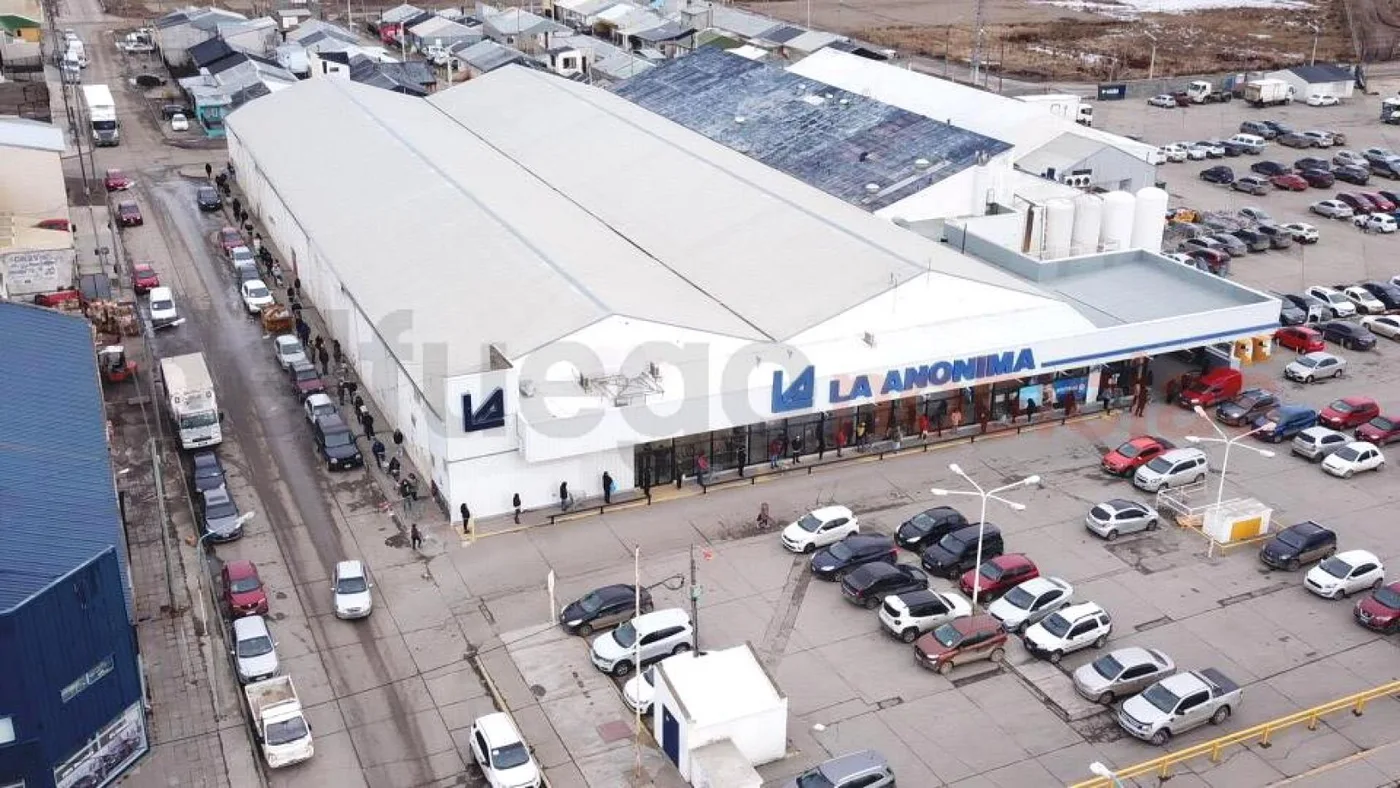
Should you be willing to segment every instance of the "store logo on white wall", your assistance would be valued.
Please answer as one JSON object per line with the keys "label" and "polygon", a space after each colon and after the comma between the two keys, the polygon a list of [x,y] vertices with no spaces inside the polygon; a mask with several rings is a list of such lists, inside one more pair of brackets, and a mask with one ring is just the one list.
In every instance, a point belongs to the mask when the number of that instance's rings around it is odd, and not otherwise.
{"label": "store logo on white wall", "polygon": [[472,432],[496,428],[504,426],[505,420],[503,389],[498,387],[488,396],[479,408],[474,409],[472,396],[469,392],[462,395],[463,426],[465,432]]}

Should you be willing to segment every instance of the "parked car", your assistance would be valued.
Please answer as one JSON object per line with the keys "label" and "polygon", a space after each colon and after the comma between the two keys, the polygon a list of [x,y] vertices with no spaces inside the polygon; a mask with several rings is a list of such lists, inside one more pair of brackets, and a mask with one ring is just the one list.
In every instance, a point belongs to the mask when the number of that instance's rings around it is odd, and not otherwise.
{"label": "parked car", "polygon": [[1364,327],[1356,323],[1338,320],[1318,324],[1318,328],[1325,340],[1335,343],[1345,348],[1364,351],[1374,349],[1377,342],[1376,337]]}
{"label": "parked car", "polygon": [[1260,232],[1256,229],[1238,229],[1229,233],[1241,242],[1249,252],[1268,251],[1273,244],[1270,237]]}
{"label": "parked car", "polygon": [[885,631],[907,643],[913,643],[921,635],[956,619],[971,615],[972,609],[970,603],[958,594],[950,592],[937,592],[926,589],[885,596],[879,617]]}
{"label": "parked car", "polygon": [[1355,439],[1377,446],[1385,445],[1400,439],[1400,418],[1392,416],[1378,415],[1364,423],[1358,426],[1355,431]]}
{"label": "parked car", "polygon": [[1116,476],[1130,476],[1140,467],[1164,452],[1176,447],[1170,440],[1154,436],[1143,435],[1131,438],[1103,456],[1100,467],[1106,472]]}
{"label": "parked car", "polygon": [[210,212],[220,210],[223,205],[222,198],[217,189],[211,186],[202,186],[197,189],[196,194],[196,200],[199,210],[203,212]]}
{"label": "parked car", "polygon": [[1289,191],[1306,191],[1309,187],[1309,182],[1300,175],[1292,173],[1283,173],[1269,178],[1272,185],[1279,189]]}
{"label": "parked car", "polygon": [[1353,217],[1355,211],[1350,204],[1338,199],[1328,199],[1312,203],[1308,208],[1312,213],[1332,219],[1349,219]]}
{"label": "parked car", "polygon": [[1315,462],[1320,461],[1329,454],[1343,447],[1352,440],[1344,433],[1319,426],[1315,426],[1307,429],[1295,436],[1291,445],[1291,453]]}
{"label": "parked car", "polygon": [[1316,425],[1318,412],[1310,407],[1299,405],[1282,405],[1267,412],[1256,415],[1250,423],[1256,438],[1267,442],[1278,443],[1292,438],[1303,431]]}
{"label": "parked car", "polygon": [[1223,158],[1226,154],[1225,149],[1223,145],[1220,141],[1212,140],[1204,140],[1193,143],[1196,146],[1206,151],[1208,158]]}
{"label": "parked car", "polygon": [[1241,123],[1239,130],[1242,133],[1251,134],[1271,140],[1277,137],[1278,133],[1273,127],[1262,121],[1254,120],[1248,120]]}
{"label": "parked car", "polygon": [[1282,294],[1280,299],[1293,304],[1306,313],[1306,323],[1321,322],[1331,318],[1331,308],[1328,303],[1307,294]]}
{"label": "parked car", "polygon": [[893,788],[896,783],[893,769],[885,758],[874,750],[865,750],[830,759],[804,772],[791,781],[783,784],[782,788]]}
{"label": "parked car", "polygon": [[1318,242],[1319,238],[1319,233],[1315,227],[1306,223],[1289,223],[1280,226],[1284,229],[1291,233],[1293,240],[1301,244],[1314,244]]}
{"label": "parked car", "polygon": [[125,175],[123,171],[118,169],[109,169],[105,171],[104,182],[104,187],[107,192],[122,191],[129,189],[134,183],[132,179]]}
{"label": "parked car", "polygon": [[1306,290],[1307,294],[1326,303],[1330,310],[1332,318],[1345,317],[1352,317],[1356,315],[1355,305],[1338,289],[1319,285],[1310,287]]}
{"label": "parked car", "polygon": [[1363,164],[1367,162],[1385,160],[1397,157],[1397,153],[1387,148],[1379,147],[1375,147],[1366,149],[1359,154],[1362,158],[1362,161],[1353,163]]}
{"label": "parked car", "polygon": [[858,518],[845,506],[828,506],[811,511],[786,527],[781,534],[781,542],[787,550],[797,553],[810,553],[818,548],[831,544],[851,534],[860,532]]}
{"label": "parked car", "polygon": [[1242,699],[1242,692],[1238,685],[1216,669],[1208,669],[1173,674],[1149,686],[1140,694],[1127,699],[1120,708],[1117,718],[1121,727],[1135,737],[1157,746],[1165,745],[1171,738],[1207,723],[1219,725],[1227,721]]}
{"label": "parked car", "polygon": [[1281,347],[1300,353],[1307,353],[1325,350],[1326,345],[1320,333],[1311,328],[1299,325],[1279,329],[1275,333],[1275,342]]}
{"label": "parked car", "polygon": [[1232,257],[1240,257],[1245,256],[1249,253],[1249,248],[1241,239],[1230,233],[1222,233],[1211,234],[1208,238],[1217,242],[1224,251]]}
{"label": "parked car", "polygon": [[289,334],[283,334],[274,338],[273,347],[275,357],[282,369],[286,370],[293,364],[299,362],[310,363],[304,349],[296,336]]}
{"label": "parked car", "polygon": [[610,631],[596,637],[592,642],[591,662],[600,670],[618,677],[626,676],[636,666],[633,661],[639,659],[643,665],[669,655],[694,649],[694,631],[688,614],[680,608],[670,608],[640,615]]}
{"label": "parked car", "polygon": [[974,567],[978,558],[978,544],[981,543],[981,557],[984,561],[1004,553],[1004,541],[999,528],[992,523],[970,525],[946,535],[938,542],[925,549],[921,557],[922,566],[934,575],[951,579]]}
{"label": "parked car", "polygon": [[1387,198],[1379,192],[1363,192],[1358,196],[1370,203],[1374,212],[1390,213],[1396,210],[1396,204],[1391,200]]}
{"label": "parked car", "polygon": [[201,491],[200,500],[200,525],[202,533],[209,540],[215,542],[228,542],[241,537],[243,519],[228,489],[226,484]]}
{"label": "parked car", "polygon": [[1276,531],[1261,548],[1259,554],[1260,561],[1271,568],[1295,571],[1305,564],[1326,559],[1336,553],[1337,537],[1335,532],[1312,521],[1304,521]]}
{"label": "parked car", "polygon": [[1058,664],[1064,655],[1090,646],[1101,648],[1106,644],[1112,628],[1111,617],[1098,605],[1090,601],[1064,607],[1027,629],[1023,637],[1023,642],[1028,652],[1035,656]]}
{"label": "parked car", "polygon": [[1085,526],[1091,532],[1110,541],[1114,541],[1123,534],[1155,530],[1159,524],[1155,510],[1141,503],[1126,499],[1116,498],[1102,502],[1090,508],[1085,518]]}
{"label": "parked car", "polygon": [[[1280,398],[1272,392],[1264,389],[1254,388],[1243,391],[1231,400],[1219,404],[1216,409],[1216,420],[1231,426],[1241,426],[1252,421],[1257,415],[1267,412],[1280,404]],[[1281,333],[1282,329],[1275,334]]]}
{"label": "parked car", "polygon": [[1161,651],[1134,646],[1113,651],[1075,670],[1072,676],[1076,690],[1084,697],[1104,705],[1112,704],[1116,699],[1129,697],[1175,672],[1174,662]]}
{"label": "parked car", "polygon": [[1310,94],[1307,99],[1307,105],[1317,107],[1325,107],[1336,106],[1340,103],[1336,96],[1319,94]]}
{"label": "parked car", "polygon": [[1253,176],[1245,176],[1235,180],[1231,185],[1231,189],[1253,195],[1260,196],[1266,195],[1270,190],[1268,182],[1261,177]]}
{"label": "parked car", "polygon": [[927,590],[929,586],[929,576],[918,567],[905,564],[867,563],[846,574],[841,582],[842,595],[848,601],[871,610],[879,608],[888,596]]}
{"label": "parked car", "polygon": [[1176,402],[1181,408],[1192,409],[1198,406],[1205,408],[1212,407],[1237,395],[1243,388],[1243,377],[1239,370],[1221,367],[1210,370],[1203,374],[1185,380]]}
{"label": "parked car", "polygon": [[[1349,150],[1339,150],[1334,153],[1332,157],[1333,163],[1338,166],[1350,166],[1367,167],[1372,159],[1364,153],[1360,153]],[[1375,160],[1383,160],[1379,158]]]}
{"label": "parked car", "polygon": [[655,671],[660,664],[676,662],[692,659],[698,656],[703,656],[705,652],[686,651],[666,658],[638,672],[637,675],[626,681],[623,687],[623,697],[628,706],[638,711],[645,717],[651,715],[654,706],[655,686]]}
{"label": "parked car", "polygon": [[1168,94],[1160,94],[1148,99],[1148,105],[1160,108],[1177,108],[1177,103],[1174,97]]}
{"label": "parked car", "polygon": [[269,603],[256,567],[252,561],[239,559],[225,562],[221,572],[224,607],[232,618],[250,615],[264,615],[268,613]]}
{"label": "parked car", "polygon": [[1193,161],[1204,160],[1208,158],[1209,154],[1208,149],[1193,142],[1187,142],[1174,143],[1178,146],[1186,150],[1188,159]]}
{"label": "parked car", "polygon": [[1386,304],[1379,299],[1366,287],[1359,285],[1354,285],[1342,288],[1342,293],[1353,303],[1360,314],[1382,314],[1388,310]]}
{"label": "parked car", "polygon": [[989,614],[958,618],[933,630],[917,639],[914,646],[917,661],[925,667],[946,675],[955,666],[983,660],[999,662],[1004,658],[1007,635],[998,620]]}
{"label": "parked car", "polygon": [[989,600],[1023,582],[1039,576],[1039,569],[1027,555],[1019,553],[1000,555],[985,561],[980,567],[963,573],[959,581],[959,589],[965,596],[976,596],[979,601]]}
{"label": "parked car", "polygon": [[1373,445],[1363,441],[1355,441],[1328,455],[1321,464],[1322,471],[1341,478],[1350,478],[1359,473],[1369,471],[1380,471],[1384,466],[1384,455]]}
{"label": "parked car", "polygon": [[643,614],[651,612],[654,608],[650,591],[645,588],[640,589],[640,608],[637,607],[638,591],[635,586],[628,584],[616,584],[601,587],[564,606],[559,613],[559,624],[571,634],[587,637],[597,630],[617,625]]}
{"label": "parked car", "polygon": [[1354,617],[1357,622],[1368,629],[1386,634],[1393,634],[1400,630],[1400,581],[1374,589],[1370,595],[1358,601],[1354,609]]}
{"label": "parked car", "polygon": [[319,418],[330,416],[338,416],[338,410],[334,401],[326,393],[316,393],[308,396],[303,402],[303,410],[308,422],[314,425]]}
{"label": "parked car", "polygon": [[137,294],[144,294],[154,288],[161,286],[159,277],[151,263],[147,262],[133,263],[131,272],[132,288]]}
{"label": "parked car", "polygon": [[1324,560],[1308,572],[1304,581],[1304,587],[1311,592],[1323,597],[1336,600],[1370,589],[1380,588],[1384,582],[1384,566],[1377,556],[1366,550],[1351,550],[1338,553]]}
{"label": "parked car", "polygon": [[1265,210],[1256,206],[1244,206],[1237,211],[1237,214],[1247,220],[1257,223],[1272,223],[1273,220],[1270,214]]}
{"label": "parked car", "polygon": [[1159,154],[1168,162],[1173,163],[1178,163],[1186,161],[1188,157],[1188,151],[1175,143],[1162,146],[1159,150]]}
{"label": "parked car", "polygon": [[1392,339],[1400,339],[1400,317],[1386,315],[1388,316],[1372,316],[1361,319],[1361,325],[1374,334]]}
{"label": "parked car", "polygon": [[1307,169],[1300,171],[1299,176],[1312,188],[1330,188],[1336,183],[1336,177],[1331,171],[1320,169]]}
{"label": "parked car", "polygon": [[1218,253],[1224,255],[1228,261],[1229,256],[1228,251],[1224,249],[1221,243],[1213,238],[1206,236],[1192,237],[1184,241],[1180,244],[1180,249],[1184,252],[1190,254],[1198,250],[1206,250]]}
{"label": "parked car", "polygon": [[314,366],[308,362],[290,364],[287,369],[288,377],[293,390],[298,396],[299,400],[314,393],[325,393],[325,386]]}
{"label": "parked car", "polygon": [[122,201],[117,204],[117,213],[120,226],[125,227],[141,226],[144,222],[143,217],[140,209],[137,203],[133,201]]}
{"label": "parked car", "polygon": [[1286,300],[1281,300],[1279,322],[1284,327],[1301,325],[1306,323],[1308,317],[1306,312],[1291,302]]}
{"label": "parked car", "polygon": [[1370,173],[1393,179],[1400,178],[1400,158],[1391,158],[1391,159],[1369,162]]}
{"label": "parked car", "polygon": [[1369,182],[1370,173],[1369,169],[1357,166],[1345,165],[1333,168],[1332,173],[1335,179],[1356,185],[1365,185]]}
{"label": "parked car", "polygon": [[1319,130],[1306,130],[1297,133],[1313,141],[1314,147],[1325,148],[1331,147],[1338,144],[1335,136],[1330,132]]}
{"label": "parked car", "polygon": [[177,132],[187,131],[189,127],[188,117],[183,114],[175,114],[170,118],[171,130]]}
{"label": "parked car", "polygon": [[895,540],[898,545],[906,549],[917,552],[922,550],[924,546],[935,543],[948,533],[960,529],[968,524],[966,518],[957,510],[951,507],[939,506],[923,511],[901,524],[896,532]]}
{"label": "parked car", "polygon": [[226,255],[230,254],[232,249],[245,245],[245,242],[240,232],[236,229],[232,227],[224,227],[219,230],[218,237],[219,243],[221,248]]}
{"label": "parked car", "polygon": [[831,581],[839,580],[849,572],[862,565],[872,562],[896,563],[898,557],[895,544],[892,538],[883,534],[864,534],[854,533],[812,554],[809,565],[815,578]]}
{"label": "parked car", "polygon": [[1215,274],[1219,274],[1228,268],[1230,257],[1224,250],[1208,248],[1192,248],[1185,252],[1195,262],[1197,267]]}
{"label": "parked car", "polygon": [[1281,135],[1275,139],[1276,144],[1294,148],[1313,148],[1319,146],[1317,140],[1301,132],[1291,132]]}
{"label": "parked car", "polygon": [[1366,215],[1375,209],[1373,205],[1358,194],[1342,192],[1337,194],[1335,199],[1344,204],[1352,210],[1353,217]]}
{"label": "parked car", "polygon": [[191,487],[198,493],[223,487],[226,483],[226,474],[216,453],[212,451],[206,450],[195,452],[191,457],[191,472],[190,477]]}
{"label": "parked car", "polygon": [[372,613],[373,601],[371,591],[374,586],[362,561],[356,560],[347,560],[336,563],[332,579],[332,606],[337,619],[355,619],[367,617]]}
{"label": "parked car", "polygon": [[1374,298],[1381,303],[1384,311],[1400,310],[1400,288],[1388,282],[1373,281],[1361,282],[1358,287],[1363,288]]}
{"label": "parked car", "polygon": [[1297,159],[1293,165],[1295,170],[1300,173],[1309,170],[1317,170],[1328,171],[1331,167],[1331,162],[1325,158],[1308,156]]}
{"label": "parked car", "polygon": [[1381,414],[1377,401],[1367,397],[1349,396],[1333,400],[1319,415],[1318,421],[1321,425],[1338,431],[1356,428]]}
{"label": "parked car", "polygon": [[1368,215],[1358,215],[1353,218],[1353,224],[1367,233],[1388,234],[1396,232],[1397,226],[1395,218],[1388,214],[1377,213]]}
{"label": "parked car", "polygon": [[1166,452],[1137,469],[1133,479],[1134,486],[1147,492],[1156,492],[1164,488],[1202,481],[1208,471],[1208,463],[1205,454],[1197,448],[1183,448]]}
{"label": "parked car", "polygon": [[313,432],[319,454],[326,463],[328,470],[344,470],[363,466],[363,458],[358,448],[354,434],[338,414],[330,414],[316,419],[313,426]]}
{"label": "parked car", "polygon": [[1272,177],[1289,173],[1290,169],[1285,164],[1270,160],[1264,160],[1253,163],[1250,167],[1250,172],[1267,177]]}
{"label": "parked car", "polygon": [[1058,578],[1035,577],[1014,586],[987,608],[988,613],[996,618],[1008,633],[1021,634],[1030,626],[1070,603],[1073,595],[1073,588],[1068,582]]}
{"label": "parked car", "polygon": [[1284,372],[1285,378],[1304,383],[1310,383],[1329,378],[1345,375],[1346,360],[1342,359],[1325,352],[1311,352],[1299,357],[1285,367]]}
{"label": "parked car", "polygon": [[162,106],[161,112],[163,120],[170,120],[176,115],[184,115],[189,118],[193,113],[189,108],[182,104],[172,103],[167,103]]}
{"label": "parked car", "polygon": [[476,719],[471,726],[469,738],[471,752],[487,783],[492,788],[538,788],[542,781],[541,771],[510,715],[504,712],[495,712]]}
{"label": "parked car", "polygon": [[232,645],[230,652],[234,658],[237,675],[240,683],[247,684],[273,677],[279,672],[280,667],[276,651],[276,643],[273,639],[265,618],[260,615],[250,615],[235,619],[231,625]]}
{"label": "parked car", "polygon": [[260,313],[263,307],[274,303],[275,299],[265,284],[260,279],[244,280],[240,288],[240,296],[248,312],[252,315],[256,315]]}
{"label": "parked car", "polygon": [[1233,183],[1235,176],[1231,168],[1223,165],[1218,165],[1203,170],[1200,174],[1200,179],[1207,182],[1227,185]]}

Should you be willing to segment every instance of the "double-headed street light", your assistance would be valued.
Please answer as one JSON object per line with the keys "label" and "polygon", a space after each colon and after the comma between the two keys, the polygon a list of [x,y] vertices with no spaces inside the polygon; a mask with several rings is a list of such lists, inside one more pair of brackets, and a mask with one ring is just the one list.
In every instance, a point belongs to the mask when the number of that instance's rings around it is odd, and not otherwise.
{"label": "double-headed street light", "polygon": [[1025,510],[1025,505],[1000,497],[999,493],[1019,487],[1038,484],[1041,478],[1036,474],[991,490],[986,490],[979,485],[955,463],[948,465],[950,471],[959,476],[974,488],[976,492],[934,488],[929,491],[936,496],[963,495],[979,497],[981,502],[978,529],[978,539],[972,587],[971,603],[974,609],[977,605],[980,589],[980,569],[982,564],[983,540],[986,523],[986,513],[988,501],[993,500],[1000,502],[1015,511]]}
{"label": "double-headed street light", "polygon": [[[1216,438],[1187,435],[1186,440],[1192,443],[1219,443],[1225,445],[1225,451],[1222,463],[1216,505],[1218,509],[1223,501],[1223,492],[1230,451],[1235,444],[1243,439],[1261,431],[1272,429],[1275,425],[1271,422],[1266,422],[1247,432],[1231,438],[1211,419],[1202,406],[1198,405],[1194,408],[1197,415],[1210,424],[1217,434]],[[1252,446],[1246,444],[1242,447],[1270,459],[1276,455],[1273,451]]]}

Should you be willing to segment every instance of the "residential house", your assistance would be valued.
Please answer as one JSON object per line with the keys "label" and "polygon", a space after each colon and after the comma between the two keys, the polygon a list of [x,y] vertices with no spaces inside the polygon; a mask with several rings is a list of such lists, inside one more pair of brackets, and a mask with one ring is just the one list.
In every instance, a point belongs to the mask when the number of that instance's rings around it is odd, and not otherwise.
{"label": "residential house", "polygon": [[337,78],[349,81],[351,77],[351,62],[353,55],[348,51],[327,51],[316,53],[307,53],[310,78]]}
{"label": "residential house", "polygon": [[217,38],[219,25],[234,22],[248,21],[241,14],[214,8],[200,8],[188,7],[168,13],[155,21],[155,41],[165,63],[175,72],[189,69],[191,65],[189,50],[202,42]]}
{"label": "residential house", "polygon": [[274,58],[279,65],[301,78],[307,78],[310,74],[310,64],[307,49],[297,43],[293,42],[279,45],[275,51]]}
{"label": "residential house", "polygon": [[291,31],[299,25],[308,21],[313,17],[310,9],[304,6],[293,5],[274,10],[273,15],[280,29],[284,31]]}
{"label": "residential house", "polygon": [[179,83],[194,104],[195,118],[204,129],[207,136],[219,137],[224,135],[224,119],[228,112],[249,101],[287,87],[299,81],[297,76],[272,60],[240,52],[234,52],[211,63],[200,67],[197,75],[180,79]]}
{"label": "residential house", "polygon": [[438,16],[434,16],[408,29],[409,43],[410,47],[432,59],[440,52],[444,57],[449,48],[458,43],[474,43],[483,39],[484,33],[480,25],[470,26]]}
{"label": "residential house", "polygon": [[200,43],[188,50],[191,64],[196,70],[205,68],[235,53],[234,49],[221,39],[215,38]]}
{"label": "residential house", "polygon": [[629,5],[631,3],[621,3],[617,0],[556,0],[546,4],[546,13],[559,22],[579,31],[590,32],[598,13],[618,4]]}
{"label": "residential house", "polygon": [[416,18],[425,13],[423,9],[407,4],[401,4],[382,13],[376,26],[381,42],[387,45],[399,43],[399,35],[402,24],[408,20]]}
{"label": "residential house", "polygon": [[575,37],[557,39],[562,43],[557,43],[544,53],[544,59],[550,70],[570,79],[586,78],[588,73],[590,52],[585,48],[573,45]]}
{"label": "residential house", "polygon": [[226,23],[219,24],[217,28],[218,37],[235,50],[259,56],[271,56],[282,41],[281,35],[277,22],[267,16],[242,22]]}
{"label": "residential house", "polygon": [[350,58],[351,80],[399,93],[421,97],[427,96],[437,84],[437,78],[424,62],[382,62],[361,54],[356,54]]}
{"label": "residential house", "polygon": [[0,3],[0,35],[8,35],[21,41],[32,43],[40,43],[42,36],[42,24],[44,17],[42,6],[37,0],[6,0]]}
{"label": "residential house", "polygon": [[67,147],[63,131],[53,124],[12,117],[0,117],[0,231],[0,297],[16,298],[54,291],[71,284],[74,278],[75,253],[73,235],[65,229],[47,229],[39,223],[52,219],[70,219],[61,157]]}
{"label": "residential house", "polygon": [[599,39],[579,36],[567,40],[573,45],[591,51],[588,66],[588,74],[589,82],[596,85],[609,86],[615,85],[654,67],[654,62],[614,45]]}
{"label": "residential house", "polygon": [[569,28],[520,8],[511,8],[499,11],[489,10],[483,6],[482,15],[485,36],[496,42],[516,49],[527,54],[536,54],[546,52],[551,45],[551,36],[569,33]]}
{"label": "residential house", "polygon": [[465,67],[468,80],[513,63],[524,63],[529,59],[521,51],[492,40],[484,40],[476,44],[465,48],[455,54]]}

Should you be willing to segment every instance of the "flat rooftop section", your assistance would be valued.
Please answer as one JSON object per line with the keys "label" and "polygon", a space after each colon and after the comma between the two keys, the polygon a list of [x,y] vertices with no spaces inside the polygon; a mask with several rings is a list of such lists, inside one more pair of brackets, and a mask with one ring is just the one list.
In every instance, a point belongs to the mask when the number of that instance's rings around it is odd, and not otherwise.
{"label": "flat rooftop section", "polygon": [[746,644],[686,659],[657,662],[657,671],[665,675],[666,681],[692,723],[701,726],[743,718],[758,712],[768,710],[783,702],[784,698],[750,646]]}
{"label": "flat rooftop section", "polygon": [[1007,143],[716,48],[703,48],[685,57],[672,59],[617,86],[613,92],[638,105],[854,205],[877,211],[1011,147]]}

